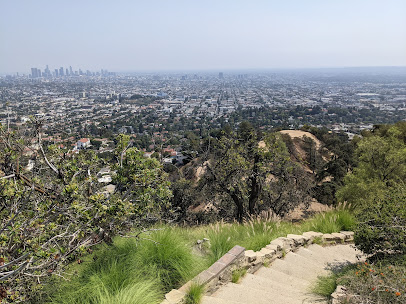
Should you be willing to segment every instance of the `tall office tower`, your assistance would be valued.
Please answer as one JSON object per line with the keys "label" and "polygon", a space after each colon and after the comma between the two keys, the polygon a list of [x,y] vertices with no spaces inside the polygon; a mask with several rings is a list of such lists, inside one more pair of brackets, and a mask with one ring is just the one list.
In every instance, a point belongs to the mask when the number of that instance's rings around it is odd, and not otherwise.
{"label": "tall office tower", "polygon": [[83,73],[81,69],[79,69],[79,75],[83,75]]}
{"label": "tall office tower", "polygon": [[69,71],[66,67],[65,74],[67,76],[69,76]]}
{"label": "tall office tower", "polygon": [[35,68],[31,68],[31,78],[36,78],[37,76],[37,69]]}
{"label": "tall office tower", "polygon": [[224,77],[223,72],[219,72],[219,79],[223,79]]}
{"label": "tall office tower", "polygon": [[51,73],[49,69],[48,65],[46,65],[46,68],[44,72],[45,76],[46,77],[50,77],[51,75]]}
{"label": "tall office tower", "polygon": [[59,75],[58,69],[53,70],[55,71],[55,77],[58,77]]}
{"label": "tall office tower", "polygon": [[37,77],[42,77],[43,76],[41,70],[39,69],[37,69]]}
{"label": "tall office tower", "polygon": [[72,67],[70,65],[69,70],[69,75],[72,76],[74,75]]}
{"label": "tall office tower", "polygon": [[59,70],[59,76],[64,76],[64,71],[63,67],[60,67]]}

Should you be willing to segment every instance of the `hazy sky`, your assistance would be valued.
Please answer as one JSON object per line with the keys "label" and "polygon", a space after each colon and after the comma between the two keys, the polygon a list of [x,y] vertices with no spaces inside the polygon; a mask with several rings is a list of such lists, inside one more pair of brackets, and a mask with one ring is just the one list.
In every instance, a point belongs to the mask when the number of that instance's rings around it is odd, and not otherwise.
{"label": "hazy sky", "polygon": [[168,70],[212,69],[217,70],[255,68],[345,67],[354,66],[406,66],[406,0],[400,0],[229,0],[105,0],[0,0],[0,73],[17,72],[29,73],[31,67],[43,68],[47,64],[53,69],[61,66],[94,70],[106,68],[112,71]]}

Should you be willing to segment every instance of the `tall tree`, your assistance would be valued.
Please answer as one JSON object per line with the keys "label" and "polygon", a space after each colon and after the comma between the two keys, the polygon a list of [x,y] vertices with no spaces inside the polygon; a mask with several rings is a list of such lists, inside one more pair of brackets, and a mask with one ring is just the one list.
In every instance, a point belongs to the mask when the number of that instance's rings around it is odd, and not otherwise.
{"label": "tall tree", "polygon": [[[208,193],[214,195],[213,199],[223,202],[232,201],[235,207],[235,217],[241,223],[246,215],[253,215],[264,209],[270,209],[281,215],[287,212],[302,201],[297,195],[292,201],[289,193],[295,193],[302,185],[295,183],[295,174],[301,169],[291,162],[286,146],[278,134],[270,133],[264,135],[258,133],[249,125],[244,123],[237,133],[233,132],[226,133],[219,139],[205,164],[205,174],[200,181],[200,185]],[[303,199],[307,197],[306,191],[300,191]]]}
{"label": "tall tree", "polygon": [[338,191],[337,196],[341,201],[347,201],[353,205],[357,205],[369,202],[371,197],[383,198],[386,191],[403,183],[406,179],[406,146],[401,135],[401,130],[396,126],[392,126],[387,131],[382,134],[379,133],[365,138],[360,141],[356,150],[356,154],[358,157],[358,166],[344,178],[345,185]]}

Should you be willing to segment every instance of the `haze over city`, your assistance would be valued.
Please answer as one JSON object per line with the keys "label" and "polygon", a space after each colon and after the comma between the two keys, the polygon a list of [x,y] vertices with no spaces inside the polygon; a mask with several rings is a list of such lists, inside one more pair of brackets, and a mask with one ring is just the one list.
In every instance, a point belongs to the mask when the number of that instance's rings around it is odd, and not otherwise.
{"label": "haze over city", "polygon": [[262,69],[275,68],[313,68],[367,66],[406,66],[406,2],[401,0],[379,1],[375,0],[343,1],[323,1],[319,0],[303,1],[169,1],[57,1],[41,0],[37,1],[1,1],[0,8],[2,14],[0,21],[0,74],[19,72],[29,74],[33,66],[44,69],[46,65],[54,68],[73,66],[75,70],[80,67],[91,70],[107,69],[115,72],[138,71],[190,70]]}

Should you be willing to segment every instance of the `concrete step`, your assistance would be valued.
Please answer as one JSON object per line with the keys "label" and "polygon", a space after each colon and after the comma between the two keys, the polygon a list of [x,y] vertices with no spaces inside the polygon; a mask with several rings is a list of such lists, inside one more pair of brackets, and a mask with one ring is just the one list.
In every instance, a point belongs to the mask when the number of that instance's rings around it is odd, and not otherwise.
{"label": "concrete step", "polygon": [[279,271],[284,273],[306,281],[311,281],[316,280],[317,276],[326,275],[329,273],[326,269],[320,268],[315,269],[310,265],[306,264],[302,264],[302,262],[297,260],[296,261],[286,262],[285,260],[281,260],[277,259],[270,266],[271,268]]}
{"label": "concrete step", "polygon": [[312,269],[323,269],[325,268],[325,264],[320,262],[320,260],[304,257],[296,253],[290,252],[292,253],[288,253],[284,259],[284,261],[288,263],[299,264],[303,266],[309,267]]}
{"label": "concrete step", "polygon": [[201,303],[202,304],[245,304],[242,302],[238,302],[230,300],[226,300],[224,299],[218,298],[211,296],[203,296]]}
{"label": "concrete step", "polygon": [[258,276],[285,284],[290,285],[296,286],[305,289],[309,286],[309,281],[294,277],[285,273],[279,271],[275,269],[266,267],[261,267],[254,275]]}
{"label": "concrete step", "polygon": [[296,254],[304,257],[310,260],[317,261],[322,264],[325,265],[329,262],[334,261],[338,261],[340,260],[336,257],[329,255],[327,251],[323,250],[311,250],[308,248],[300,248],[296,253]]}
{"label": "concrete step", "polygon": [[[307,248],[310,252],[321,260],[327,265],[334,265],[341,264],[341,266],[350,263],[354,263],[358,262],[357,257],[357,252],[352,248],[348,245],[343,245],[347,247],[342,247],[342,245],[337,245],[337,251],[332,247],[322,247],[317,245],[315,246],[310,246]],[[301,255],[301,254],[298,250],[298,254]],[[305,250],[302,251],[306,252]]]}
{"label": "concrete step", "polygon": [[333,254],[337,256],[338,258],[341,257],[345,260],[351,262],[358,262],[357,255],[361,255],[361,252],[350,245],[337,245],[335,246],[324,247],[324,248],[329,254]]}
{"label": "concrete step", "polygon": [[298,290],[296,286],[290,282],[288,284],[279,282],[271,278],[267,278],[260,276],[251,274],[247,274],[239,284],[248,287],[269,292],[282,296],[287,294],[292,295],[294,294],[298,296],[302,295],[302,291]]}
{"label": "concrete step", "polygon": [[292,304],[328,304],[326,300],[310,293],[310,288],[316,280],[318,276],[331,274],[330,269],[339,268],[346,264],[351,263],[358,262],[357,255],[359,251],[347,244],[325,247],[313,244],[305,248],[301,248],[297,251],[288,253],[284,258],[273,261],[269,267],[262,267],[253,274],[248,274],[242,279],[240,284],[229,283],[223,286],[209,297],[205,296],[203,299],[202,304]]}
{"label": "concrete step", "polygon": [[302,304],[302,300],[297,298],[292,297],[288,294],[284,295],[274,294],[274,293],[249,287],[244,286],[239,284],[228,283],[213,294],[212,297],[235,301],[247,304],[282,304],[280,303],[289,304]]}
{"label": "concrete step", "polygon": [[302,304],[328,304],[331,303],[327,300],[325,298],[310,294],[306,294],[302,299]]}
{"label": "concrete step", "polygon": [[307,249],[317,254],[324,255],[326,258],[331,259],[336,259],[340,261],[350,260],[352,261],[356,261],[356,256],[359,252],[353,248],[352,247],[351,245],[339,245],[323,247],[319,245],[315,244],[314,244],[304,249]]}

